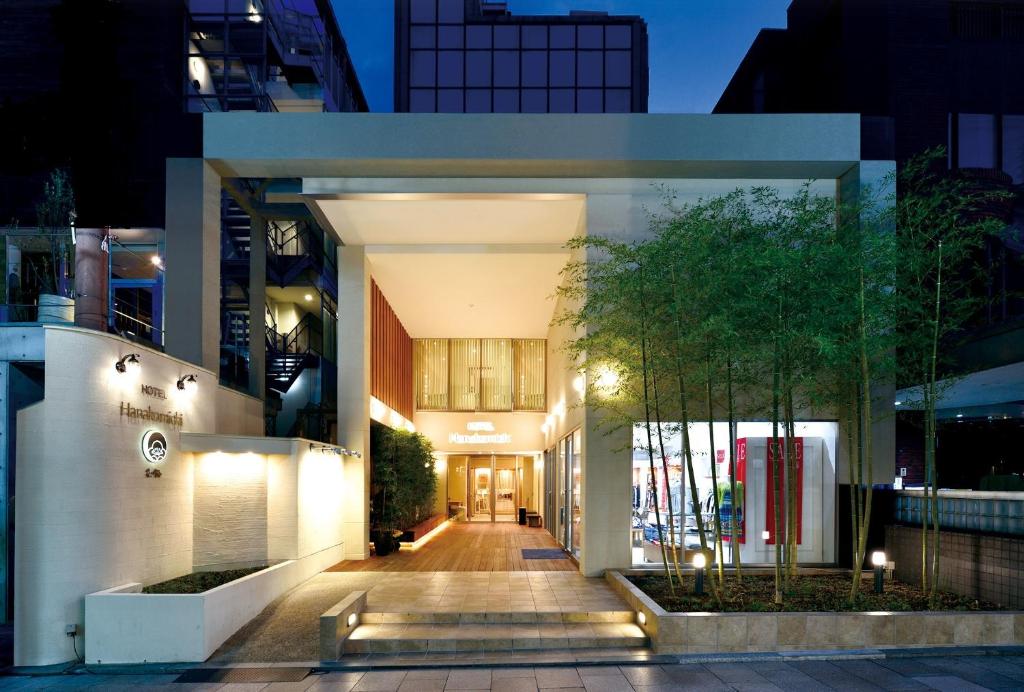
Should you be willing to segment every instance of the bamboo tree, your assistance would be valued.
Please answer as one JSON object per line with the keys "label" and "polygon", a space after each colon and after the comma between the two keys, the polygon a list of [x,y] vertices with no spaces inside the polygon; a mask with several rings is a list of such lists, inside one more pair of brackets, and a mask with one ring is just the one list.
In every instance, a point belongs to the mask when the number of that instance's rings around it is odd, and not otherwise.
{"label": "bamboo tree", "polygon": [[714,416],[712,390],[711,357],[710,349],[706,353],[706,397],[709,438],[710,460],[712,484],[712,497],[715,526],[715,550],[719,582],[724,584],[724,553],[722,539],[721,512],[718,496],[718,487],[716,450],[714,438]]}

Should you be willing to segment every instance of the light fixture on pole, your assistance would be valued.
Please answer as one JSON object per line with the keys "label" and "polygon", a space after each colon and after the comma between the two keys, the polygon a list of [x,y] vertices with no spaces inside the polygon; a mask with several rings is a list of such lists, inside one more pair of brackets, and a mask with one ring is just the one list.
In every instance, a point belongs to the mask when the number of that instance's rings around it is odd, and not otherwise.
{"label": "light fixture on pole", "polygon": [[177,389],[186,392],[190,394],[195,392],[198,387],[198,377],[194,374],[190,374],[177,379]]}
{"label": "light fixture on pole", "polygon": [[130,372],[134,374],[140,370],[140,358],[139,354],[133,353],[124,356],[115,363],[115,368],[117,372],[124,374]]}
{"label": "light fixture on pole", "polygon": [[883,593],[883,587],[884,571],[886,563],[886,555],[884,551],[874,551],[871,555],[871,560],[874,570],[874,591],[877,595]]}
{"label": "light fixture on pole", "polygon": [[695,582],[694,593],[699,596],[704,595],[704,581],[706,562],[706,555],[702,552],[696,552],[692,559],[692,564],[695,570]]}

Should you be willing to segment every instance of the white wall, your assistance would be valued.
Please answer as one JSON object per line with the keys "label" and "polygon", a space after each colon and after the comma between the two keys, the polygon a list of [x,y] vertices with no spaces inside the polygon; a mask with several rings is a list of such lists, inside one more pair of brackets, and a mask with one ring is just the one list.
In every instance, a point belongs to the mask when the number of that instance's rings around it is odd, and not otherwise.
{"label": "white wall", "polygon": [[268,459],[261,455],[250,454],[230,455],[215,452],[194,455],[194,531],[193,566],[205,569],[231,569],[265,563],[268,558]]}
{"label": "white wall", "polygon": [[248,435],[259,436],[264,434],[264,405],[262,400],[244,393],[219,385],[216,392],[216,432],[227,435]]}
{"label": "white wall", "polygon": [[[192,468],[180,450],[179,430],[167,424],[123,418],[119,409],[121,402],[162,412],[180,412],[184,431],[213,432],[217,383],[214,374],[111,335],[65,327],[45,328],[45,399],[18,414],[17,491],[15,565],[15,665],[52,665],[74,659],[72,640],[65,635],[65,624],[83,624],[83,595],[126,582],[152,583],[190,572],[193,563]],[[166,434],[170,449],[167,459],[159,464],[161,478],[147,478],[144,471],[154,467],[140,455],[141,437],[150,428]],[[114,362],[128,353],[141,353],[141,373],[137,379],[115,372]],[[196,373],[199,387],[193,397],[178,392],[176,379]],[[166,393],[166,401],[141,394],[141,383],[158,387]]]}

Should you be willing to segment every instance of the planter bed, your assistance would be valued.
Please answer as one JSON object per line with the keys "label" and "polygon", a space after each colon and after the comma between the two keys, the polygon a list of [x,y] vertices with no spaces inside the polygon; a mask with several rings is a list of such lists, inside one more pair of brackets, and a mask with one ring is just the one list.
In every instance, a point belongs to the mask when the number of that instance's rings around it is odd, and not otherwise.
{"label": "planter bed", "polygon": [[[942,605],[955,609],[930,611],[911,609],[922,604],[919,590],[885,584],[889,592],[876,599],[868,592],[858,603],[859,610],[823,611],[821,607],[842,607],[844,581],[848,590],[848,576],[802,577],[788,607],[776,612],[771,601],[773,577],[743,576],[750,584],[744,594],[735,596],[724,612],[708,612],[713,600],[691,597],[664,598],[668,606],[693,610],[670,612],[631,580],[650,586],[651,575],[629,575],[608,570],[606,578],[614,590],[637,612],[637,623],[646,631],[657,653],[687,653],[805,651],[811,650],[905,648],[965,645],[1019,645],[1024,643],[1024,612],[982,609],[996,607],[945,594]],[[760,578],[768,581],[767,598],[762,601],[757,583]],[[682,588],[692,590],[693,582],[688,579]],[[870,576],[865,574],[866,589],[870,591]]]}
{"label": "planter bed", "polygon": [[142,588],[141,594],[189,594],[202,593],[267,568],[267,565],[242,569],[202,572],[196,572]]}
{"label": "planter bed", "polygon": [[296,560],[288,560],[198,593],[143,593],[142,583],[130,583],[87,595],[85,599],[85,662],[92,664],[199,662],[206,660],[220,645],[280,595],[341,560],[344,554],[343,544],[339,544]]}

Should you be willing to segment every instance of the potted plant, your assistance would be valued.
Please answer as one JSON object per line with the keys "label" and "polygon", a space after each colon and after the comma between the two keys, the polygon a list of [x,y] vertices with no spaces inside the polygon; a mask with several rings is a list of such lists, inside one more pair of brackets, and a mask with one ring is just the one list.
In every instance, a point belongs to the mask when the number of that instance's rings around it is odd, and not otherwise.
{"label": "potted plant", "polygon": [[73,190],[66,171],[58,169],[53,171],[44,186],[43,199],[36,205],[37,223],[48,250],[41,258],[40,265],[35,267],[39,288],[38,309],[38,322],[74,322],[74,309],[71,249],[72,243],[71,229],[76,216]]}

